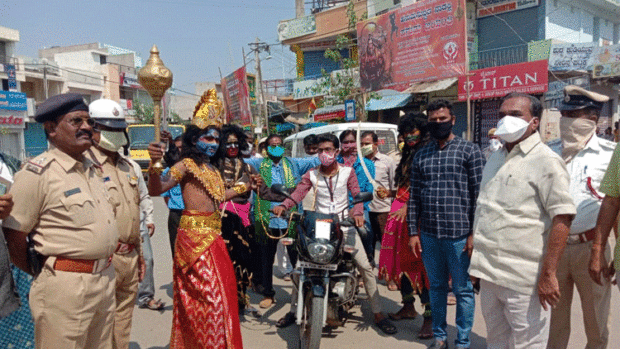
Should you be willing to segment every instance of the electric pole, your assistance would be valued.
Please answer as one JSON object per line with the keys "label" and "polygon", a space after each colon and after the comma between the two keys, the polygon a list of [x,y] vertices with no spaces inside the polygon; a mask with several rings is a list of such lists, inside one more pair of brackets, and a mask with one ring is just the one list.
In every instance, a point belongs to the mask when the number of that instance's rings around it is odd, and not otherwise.
{"label": "electric pole", "polygon": [[264,124],[266,128],[266,133],[269,134],[269,126],[268,119],[267,104],[265,98],[262,79],[262,73],[260,61],[260,54],[262,51],[271,52],[268,44],[261,42],[257,36],[255,43],[248,43],[255,55],[255,60],[256,80],[258,96],[257,95],[258,103],[258,114],[255,120],[257,127],[261,128],[262,133],[262,119],[264,116]]}

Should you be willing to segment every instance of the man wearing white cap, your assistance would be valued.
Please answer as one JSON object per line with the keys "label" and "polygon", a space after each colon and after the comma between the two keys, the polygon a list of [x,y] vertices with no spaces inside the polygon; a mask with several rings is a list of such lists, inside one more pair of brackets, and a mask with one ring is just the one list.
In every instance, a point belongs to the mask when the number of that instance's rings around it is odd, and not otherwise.
{"label": "man wearing white cap", "polygon": [[[595,349],[606,348],[609,334],[608,324],[611,290],[609,280],[603,279],[600,286],[589,277],[588,269],[590,254],[595,234],[596,218],[600,210],[603,194],[599,193],[600,185],[613,153],[616,144],[596,136],[597,123],[601,110],[609,97],[576,86],[570,85],[564,88],[565,99],[559,108],[562,116],[560,120],[560,139],[550,142],[549,146],[565,160],[570,179],[569,191],[578,212],[573,219],[565,250],[558,263],[557,274],[560,291],[560,298],[558,304],[552,310],[548,348],[567,348],[570,335],[570,316],[573,293],[575,285],[580,296],[588,348]],[[602,247],[606,260],[610,260],[610,245],[605,241]]]}

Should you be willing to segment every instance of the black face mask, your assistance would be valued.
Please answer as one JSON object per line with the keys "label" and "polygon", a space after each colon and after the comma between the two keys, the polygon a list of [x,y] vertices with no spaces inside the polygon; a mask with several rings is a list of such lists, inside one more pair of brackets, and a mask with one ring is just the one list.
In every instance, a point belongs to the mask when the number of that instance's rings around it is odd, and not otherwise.
{"label": "black face mask", "polygon": [[438,140],[442,140],[448,138],[451,133],[453,126],[451,120],[446,122],[429,122],[427,125],[427,129],[432,137]]}

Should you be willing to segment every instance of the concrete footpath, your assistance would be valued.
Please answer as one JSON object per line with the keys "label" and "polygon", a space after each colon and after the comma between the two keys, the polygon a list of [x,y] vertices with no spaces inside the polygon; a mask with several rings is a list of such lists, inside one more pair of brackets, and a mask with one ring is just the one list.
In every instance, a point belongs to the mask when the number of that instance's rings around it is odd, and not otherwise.
{"label": "concrete footpath", "polygon": [[[145,349],[168,348],[172,319],[172,260],[167,229],[167,210],[162,198],[154,198],[156,231],[152,239],[155,262],[155,271],[156,297],[167,303],[165,309],[161,312],[135,307],[134,314],[130,349]],[[354,308],[351,318],[344,326],[333,331],[330,336],[325,332],[320,346],[327,349],[368,348],[426,348],[433,340],[419,340],[416,335],[422,324],[421,316],[415,319],[395,322],[399,332],[393,336],[385,336],[372,322],[372,315],[368,302],[362,301],[362,305]],[[244,345],[245,349],[266,348],[289,349],[298,348],[298,327],[293,325],[285,329],[276,329],[275,324],[289,309],[288,300],[292,285],[276,277],[274,284],[276,291],[276,302],[273,307],[265,311],[261,309],[263,316],[258,319],[247,317],[241,324]],[[578,294],[575,290],[571,317],[572,331],[569,348],[584,348],[586,343]],[[611,309],[609,349],[616,347],[614,343],[620,343],[620,333],[615,330],[620,323],[616,310],[620,309],[620,295],[617,287],[613,285]],[[472,344],[471,348],[486,348],[486,331],[483,317],[477,303],[474,325],[471,335]],[[380,284],[379,288],[384,312],[396,312],[401,306],[399,292],[388,291],[385,285]],[[453,348],[456,329],[454,323],[456,307],[448,306],[448,327],[450,347]],[[256,306],[261,299],[257,294],[250,293],[252,304]],[[418,311],[422,311],[418,301],[416,307]]]}

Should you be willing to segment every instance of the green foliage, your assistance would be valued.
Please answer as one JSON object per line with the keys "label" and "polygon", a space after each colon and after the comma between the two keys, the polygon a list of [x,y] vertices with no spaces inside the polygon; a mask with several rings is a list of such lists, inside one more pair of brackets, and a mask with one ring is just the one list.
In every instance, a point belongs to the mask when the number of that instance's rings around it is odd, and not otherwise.
{"label": "green foliage", "polygon": [[134,99],[133,108],[135,112],[135,117],[138,124],[153,124],[154,114],[154,105],[151,103],[143,103]]}

